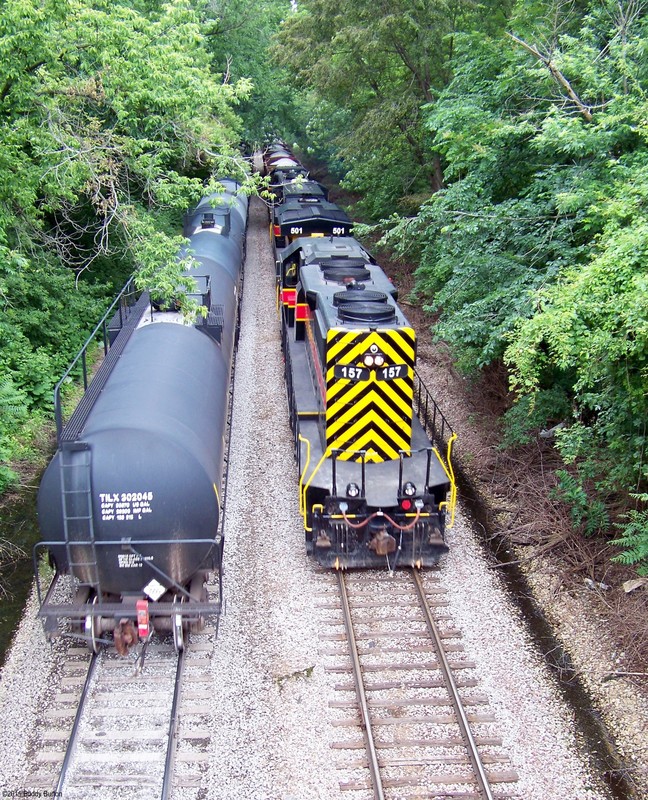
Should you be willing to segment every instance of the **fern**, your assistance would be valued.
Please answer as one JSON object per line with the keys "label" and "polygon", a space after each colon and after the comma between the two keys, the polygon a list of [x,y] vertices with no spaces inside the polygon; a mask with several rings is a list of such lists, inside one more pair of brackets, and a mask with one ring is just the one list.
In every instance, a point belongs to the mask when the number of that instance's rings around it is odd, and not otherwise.
{"label": "fern", "polygon": [[0,412],[4,415],[11,415],[16,417],[21,416],[24,410],[24,406],[25,402],[24,397],[15,387],[13,383],[10,379],[5,378],[0,381]]}
{"label": "fern", "polygon": [[[619,523],[615,526],[622,530],[623,534],[611,543],[626,549],[611,559],[615,562],[637,567],[638,575],[648,575],[648,510],[632,510],[624,516],[628,523]],[[648,503],[648,494],[631,494],[633,498],[643,503]]]}
{"label": "fern", "polygon": [[557,470],[558,485],[550,492],[550,496],[563,502],[569,507],[572,524],[575,529],[580,528],[585,536],[592,536],[598,533],[606,531],[609,525],[608,514],[605,505],[600,499],[590,498],[579,475],[572,474],[566,470]]}

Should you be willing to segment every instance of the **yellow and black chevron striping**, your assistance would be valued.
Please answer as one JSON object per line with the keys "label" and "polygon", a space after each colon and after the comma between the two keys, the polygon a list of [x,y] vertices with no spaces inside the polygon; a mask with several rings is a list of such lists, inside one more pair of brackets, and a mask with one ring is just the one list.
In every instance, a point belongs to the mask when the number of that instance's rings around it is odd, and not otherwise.
{"label": "yellow and black chevron striping", "polygon": [[[398,458],[399,451],[411,448],[412,422],[413,379],[415,359],[415,334],[412,328],[386,329],[380,330],[358,329],[350,330],[330,329],[327,338],[326,373],[326,443],[328,448],[341,450],[337,457],[343,460],[361,460],[358,451],[365,451],[366,461],[379,462]],[[367,356],[375,360],[374,364],[367,368]]]}

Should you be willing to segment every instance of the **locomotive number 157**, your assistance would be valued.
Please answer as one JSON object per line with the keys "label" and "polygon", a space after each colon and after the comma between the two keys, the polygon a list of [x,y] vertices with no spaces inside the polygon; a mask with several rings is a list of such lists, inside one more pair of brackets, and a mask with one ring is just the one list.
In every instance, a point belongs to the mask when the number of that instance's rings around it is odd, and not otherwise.
{"label": "locomotive number 157", "polygon": [[[335,377],[352,381],[365,381],[370,379],[370,371],[366,368],[347,365],[335,365],[334,372]],[[407,365],[397,365],[389,366],[376,370],[376,377],[378,380],[389,381],[407,377]]]}

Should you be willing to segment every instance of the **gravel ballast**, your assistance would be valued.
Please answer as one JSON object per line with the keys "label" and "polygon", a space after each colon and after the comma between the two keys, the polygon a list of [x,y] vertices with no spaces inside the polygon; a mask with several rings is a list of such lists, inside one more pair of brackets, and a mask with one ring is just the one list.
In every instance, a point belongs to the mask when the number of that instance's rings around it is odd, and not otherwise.
{"label": "gravel ballast", "polygon": [[[267,235],[267,214],[261,202],[253,199],[248,237],[241,333],[237,358],[225,530],[224,585],[225,608],[211,660],[213,707],[208,775],[201,790],[177,790],[173,797],[212,800],[334,800],[338,798],[364,800],[363,792],[342,792],[339,783],[348,774],[336,768],[344,759],[330,746],[342,737],[332,724],[335,675],[326,671],[325,643],[320,640],[325,598],[335,596],[335,577],[317,568],[305,555],[291,434],[288,423],[276,303],[273,258]],[[462,509],[449,536],[451,551],[442,564],[440,577],[450,596],[449,614],[462,633],[467,657],[476,661],[480,685],[496,715],[495,725],[519,777],[517,795],[524,800],[602,800],[611,796],[592,773],[574,732],[574,720],[541,657],[530,644],[522,621],[488,566]],[[57,651],[46,644],[33,601],[28,607],[5,666],[0,685],[0,786],[17,791],[24,787],[38,716],[57,687]]]}

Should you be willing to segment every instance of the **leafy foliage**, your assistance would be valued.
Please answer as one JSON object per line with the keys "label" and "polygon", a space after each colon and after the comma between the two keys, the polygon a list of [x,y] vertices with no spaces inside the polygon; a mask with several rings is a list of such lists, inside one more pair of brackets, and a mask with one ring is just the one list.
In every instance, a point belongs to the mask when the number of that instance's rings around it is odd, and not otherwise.
{"label": "leafy foliage", "polygon": [[284,71],[269,61],[268,48],[272,37],[283,19],[291,15],[291,0],[266,0],[252,4],[243,0],[220,0],[209,5],[209,15],[213,17],[213,26],[207,43],[216,71],[225,72],[234,83],[244,80],[250,83],[250,92],[240,100],[238,107],[242,120],[241,132],[243,140],[251,146],[262,146],[279,136],[292,140],[300,129],[301,123],[294,120],[298,111],[295,91],[290,86]]}
{"label": "leafy foliage", "polygon": [[[612,559],[616,562],[631,565],[637,565],[639,575],[648,575],[648,513],[645,509],[632,509],[625,517],[626,523],[616,525],[624,532],[616,540],[612,543],[626,549]],[[648,502],[648,494],[632,494],[633,499],[644,505]]]}
{"label": "leafy foliage", "polygon": [[[17,392],[32,413],[48,404],[53,383],[84,339],[107,299],[132,271],[139,271],[140,281],[176,286],[181,267],[176,258],[180,214],[203,192],[203,177],[213,170],[243,177],[246,169],[237,147],[240,123],[234,109],[250,90],[247,80],[231,81],[212,71],[212,56],[207,46],[206,7],[179,0],[168,2],[58,0],[3,2],[0,17],[0,214],[0,377],[5,392]],[[1,459],[7,459],[8,445],[22,421],[12,402],[3,410],[0,433],[5,443]],[[1,491],[9,473],[5,467],[0,480]]]}
{"label": "leafy foliage", "polygon": [[558,12],[544,28],[524,14],[531,8],[519,3],[516,24],[534,42],[490,40],[481,35],[457,36],[454,78],[436,102],[427,106],[427,124],[434,133],[433,148],[442,155],[447,186],[424,204],[416,218],[391,222],[385,240],[419,259],[417,290],[438,318],[436,333],[451,343],[463,368],[473,371],[502,358],[509,365],[520,404],[508,416],[518,430],[524,417],[538,425],[565,421],[556,442],[567,462],[578,464],[602,502],[609,492],[644,485],[648,474],[645,458],[648,385],[646,192],[647,183],[645,25],[625,7],[579,14],[576,8],[563,20]]}
{"label": "leafy foliage", "polygon": [[6,378],[0,381],[0,418],[3,422],[0,426],[0,485],[8,485],[16,479],[16,473],[8,465],[12,453],[11,442],[8,435],[18,425],[24,421],[27,415],[25,394],[15,387],[10,379]]}
{"label": "leafy foliage", "polygon": [[557,384],[538,392],[533,395],[526,395],[520,398],[504,415],[504,433],[501,444],[502,448],[525,444],[536,439],[539,430],[541,437],[549,437],[557,435],[564,425],[564,421],[571,414],[571,405],[569,395],[569,386]]}
{"label": "leafy foliage", "polygon": [[296,87],[316,91],[318,98],[330,105],[344,108],[346,117],[341,127],[332,126],[331,148],[344,164],[346,187],[367,195],[365,211],[373,216],[390,212],[404,196],[425,192],[429,194],[443,186],[443,176],[439,157],[431,146],[432,138],[423,125],[422,105],[433,100],[448,82],[456,31],[473,25],[477,20],[488,29],[501,24],[505,3],[495,1],[477,9],[469,3],[458,2],[451,9],[428,0],[417,2],[370,3],[366,0],[344,0],[336,5],[322,0],[302,0],[298,5],[299,12],[286,19],[278,36],[274,59],[289,72]]}
{"label": "leafy foliage", "polygon": [[581,529],[587,537],[607,530],[609,526],[609,521],[604,502],[599,499],[591,500],[579,476],[565,470],[557,470],[558,485],[551,496],[562,501],[569,507],[573,526]]}

